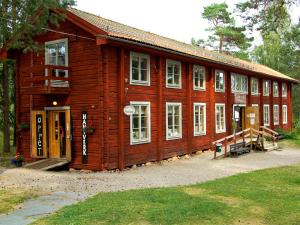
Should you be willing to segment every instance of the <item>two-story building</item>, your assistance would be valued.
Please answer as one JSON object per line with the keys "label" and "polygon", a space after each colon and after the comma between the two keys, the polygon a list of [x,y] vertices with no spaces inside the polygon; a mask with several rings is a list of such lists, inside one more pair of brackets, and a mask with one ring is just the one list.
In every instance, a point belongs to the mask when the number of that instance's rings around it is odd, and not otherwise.
{"label": "two-story building", "polygon": [[298,81],[267,67],[210,51],[137,29],[75,9],[69,9],[66,13],[65,21],[61,22],[59,27],[54,27],[35,39],[45,45],[45,51],[38,53],[17,53],[17,124],[29,124],[31,128],[18,131],[17,151],[24,155],[26,162],[47,158],[62,158],[70,161],[70,167],[81,169],[101,170],[118,168],[151,161],[157,161],[174,156],[211,148],[212,141],[233,133],[232,123],[234,119],[237,123],[237,130],[246,128],[247,113],[255,114],[257,125],[263,125],[272,129],[281,128],[288,130],[292,128],[292,85]]}

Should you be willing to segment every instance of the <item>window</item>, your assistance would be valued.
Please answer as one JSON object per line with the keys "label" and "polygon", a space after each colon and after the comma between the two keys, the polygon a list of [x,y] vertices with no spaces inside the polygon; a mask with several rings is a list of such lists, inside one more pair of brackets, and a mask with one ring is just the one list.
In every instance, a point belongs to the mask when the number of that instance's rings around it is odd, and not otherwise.
{"label": "window", "polygon": [[216,70],[215,73],[215,91],[218,92],[224,92],[225,90],[225,76],[224,71]]}
{"label": "window", "polygon": [[274,105],[273,108],[273,113],[274,125],[279,125],[279,105]]}
{"label": "window", "polygon": [[254,107],[258,108],[260,106],[257,104],[252,104],[252,107]]}
{"label": "window", "polygon": [[286,83],[282,83],[282,97],[287,97],[287,84]]}
{"label": "window", "polygon": [[258,79],[254,78],[252,78],[251,81],[251,94],[254,95],[258,95]]}
{"label": "window", "polygon": [[268,80],[263,80],[263,96],[269,96],[270,92],[270,81]]}
{"label": "window", "polygon": [[173,88],[181,88],[181,63],[177,61],[169,60],[167,60],[166,63],[166,69],[167,73],[166,80],[166,87]]}
{"label": "window", "polygon": [[150,102],[130,102],[130,103],[135,109],[135,110],[134,114],[130,116],[130,134],[131,144],[135,144],[146,143],[151,141],[150,126]]}
{"label": "window", "polygon": [[130,52],[130,84],[141,85],[150,85],[150,56],[148,55],[134,52]]}
{"label": "window", "polygon": [[167,135],[166,133],[167,140],[174,139],[182,138],[182,120],[181,103],[166,103],[166,129]]}
{"label": "window", "polygon": [[282,117],[283,121],[283,124],[287,124],[287,112],[288,114],[287,109],[287,105],[283,105],[282,108],[282,115],[283,119]]}
{"label": "window", "polygon": [[215,107],[215,113],[216,133],[221,133],[226,132],[226,128],[225,115],[225,104],[216,104]]}
{"label": "window", "polygon": [[248,78],[245,76],[233,73],[231,75],[231,85],[232,93],[239,93],[248,94]]}
{"label": "window", "polygon": [[196,65],[194,65],[193,68],[193,76],[194,90],[205,90],[205,67]]}
{"label": "window", "polygon": [[206,104],[204,103],[194,103],[194,136],[205,135],[206,133]]}
{"label": "window", "polygon": [[264,105],[263,107],[264,121],[264,126],[269,126],[270,124],[270,116],[269,105]]}
{"label": "window", "polygon": [[[48,65],[59,66],[68,67],[68,39],[61,39],[59,40],[52,41],[48,42],[45,42],[45,64]],[[46,75],[47,77],[50,73],[54,77],[67,78],[68,76],[68,72],[67,70],[55,69],[46,69]],[[58,87],[63,86],[67,86],[69,85],[68,81],[56,80],[51,80],[51,86],[56,86]],[[48,81],[46,81],[46,84],[48,84]]]}
{"label": "window", "polygon": [[274,97],[278,97],[278,82],[275,82],[274,80],[273,85],[273,95]]}

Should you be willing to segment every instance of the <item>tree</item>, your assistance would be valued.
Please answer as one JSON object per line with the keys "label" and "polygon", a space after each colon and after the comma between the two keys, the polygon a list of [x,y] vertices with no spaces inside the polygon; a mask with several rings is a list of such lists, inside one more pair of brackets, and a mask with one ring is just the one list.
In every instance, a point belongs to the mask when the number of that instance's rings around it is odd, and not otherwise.
{"label": "tree", "polygon": [[[7,52],[10,50],[15,49],[26,51],[38,51],[40,46],[34,41],[34,37],[44,32],[46,27],[56,25],[64,18],[53,10],[59,10],[75,4],[74,0],[37,0],[33,1],[23,0],[2,0],[0,3],[0,53]],[[10,92],[9,77],[10,65],[9,60],[3,60],[0,62],[2,69],[1,79],[3,107],[2,109],[3,119],[2,123],[3,125],[4,143],[3,147],[5,152],[9,152],[10,148]]]}
{"label": "tree", "polygon": [[263,0],[265,1],[257,0],[248,0],[241,3],[236,4],[237,10],[239,12],[241,17],[247,25],[245,26],[251,31],[256,30],[261,32],[262,37],[263,37],[271,32],[282,34],[287,30],[289,26],[291,21],[288,9],[291,5],[297,2],[299,0]]}

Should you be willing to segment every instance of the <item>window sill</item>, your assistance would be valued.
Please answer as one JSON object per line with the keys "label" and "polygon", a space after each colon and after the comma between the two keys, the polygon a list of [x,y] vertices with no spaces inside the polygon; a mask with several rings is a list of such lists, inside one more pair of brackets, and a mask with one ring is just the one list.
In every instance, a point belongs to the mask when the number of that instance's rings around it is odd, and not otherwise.
{"label": "window sill", "polygon": [[220,131],[216,131],[216,134],[226,133],[226,130],[218,130]]}
{"label": "window sill", "polygon": [[144,86],[150,86],[150,82],[146,82],[148,83],[144,82],[146,83],[140,82],[136,82],[132,81],[131,80],[130,85]]}
{"label": "window sill", "polygon": [[175,137],[167,137],[166,141],[167,139],[167,141],[171,140],[175,140],[182,139],[182,136],[177,136]]}
{"label": "window sill", "polygon": [[225,90],[215,90],[215,92],[220,93],[225,93]]}
{"label": "window sill", "polygon": [[206,132],[204,133],[194,133],[194,137],[197,137],[206,136]]}
{"label": "window sill", "polygon": [[135,145],[146,144],[151,143],[151,140],[146,140],[148,141],[140,141],[134,142],[134,141],[129,144],[131,145]]}
{"label": "window sill", "polygon": [[179,86],[174,86],[166,85],[166,88],[177,89],[182,89],[181,85]]}

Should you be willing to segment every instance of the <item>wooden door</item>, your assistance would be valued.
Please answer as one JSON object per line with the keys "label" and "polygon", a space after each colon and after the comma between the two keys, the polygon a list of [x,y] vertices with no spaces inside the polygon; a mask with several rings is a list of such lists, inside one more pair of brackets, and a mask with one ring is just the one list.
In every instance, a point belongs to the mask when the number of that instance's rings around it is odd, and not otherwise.
{"label": "wooden door", "polygon": [[70,161],[71,161],[71,142],[72,138],[71,131],[71,121],[70,110],[60,110],[58,111],[49,111],[49,123],[48,121],[49,127],[49,157],[52,158],[65,158]]}
{"label": "wooden door", "polygon": [[59,123],[60,125],[59,116],[59,111],[50,111],[49,114],[49,123],[48,121],[49,129],[49,157],[52,158],[59,158],[61,157],[60,150],[60,130]]}
{"label": "wooden door", "polygon": [[44,111],[31,111],[31,154],[32,158],[47,158],[48,149],[47,148],[47,142],[46,135],[47,137],[46,122],[46,112]]}
{"label": "wooden door", "polygon": [[246,116],[245,117],[245,123],[246,127],[244,128],[255,128],[253,129],[259,130],[259,108],[257,107],[246,107],[245,112]]}

